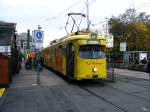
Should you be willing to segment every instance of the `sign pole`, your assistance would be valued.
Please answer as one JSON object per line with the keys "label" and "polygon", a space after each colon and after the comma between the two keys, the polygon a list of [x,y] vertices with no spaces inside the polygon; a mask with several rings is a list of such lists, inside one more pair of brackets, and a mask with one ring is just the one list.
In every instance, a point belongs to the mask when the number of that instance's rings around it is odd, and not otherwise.
{"label": "sign pole", "polygon": [[40,68],[39,55],[39,47],[38,45],[37,56],[37,84],[40,85]]}
{"label": "sign pole", "polygon": [[40,85],[40,69],[41,65],[40,60],[40,46],[41,48],[40,43],[42,44],[43,42],[44,32],[42,31],[40,26],[38,24],[38,30],[34,30],[34,34],[33,32],[34,36],[34,41],[36,42],[37,50],[37,55],[36,59],[37,63],[37,84]]}
{"label": "sign pole", "polygon": [[123,55],[123,67],[126,68],[125,59],[126,46],[126,42],[120,42],[120,51],[122,51]]}
{"label": "sign pole", "polygon": [[[111,61],[113,62],[111,64],[112,72],[110,76],[110,78],[113,82],[114,80],[114,68],[115,64],[114,63],[115,49],[115,43],[113,35],[109,35],[111,34],[107,35],[106,36],[106,47],[108,48],[112,48],[113,51],[112,52],[113,57],[112,57]],[[107,31],[108,33],[108,30]]]}

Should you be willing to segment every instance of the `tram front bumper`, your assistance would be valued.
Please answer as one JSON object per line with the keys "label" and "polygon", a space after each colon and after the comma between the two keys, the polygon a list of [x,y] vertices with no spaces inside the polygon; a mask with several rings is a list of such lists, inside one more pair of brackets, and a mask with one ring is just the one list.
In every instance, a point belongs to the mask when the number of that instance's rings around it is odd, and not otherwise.
{"label": "tram front bumper", "polygon": [[94,74],[92,75],[82,75],[77,77],[77,80],[88,79],[107,79],[102,76],[104,75],[100,75]]}

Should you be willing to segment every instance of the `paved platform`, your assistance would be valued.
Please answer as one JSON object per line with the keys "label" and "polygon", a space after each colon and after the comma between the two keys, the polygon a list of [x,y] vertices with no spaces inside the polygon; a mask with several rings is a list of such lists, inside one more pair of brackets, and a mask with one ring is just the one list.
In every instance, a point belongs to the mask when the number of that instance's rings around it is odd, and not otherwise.
{"label": "paved platform", "polygon": [[150,79],[149,74],[145,72],[136,71],[125,69],[121,69],[115,68],[114,71],[115,75],[116,74],[127,76],[138,78],[145,79]]}
{"label": "paved platform", "polygon": [[66,82],[59,77],[54,74],[50,71],[44,68],[42,72],[40,72],[40,83],[38,86],[37,81],[37,71],[33,70],[25,70],[23,66],[21,71],[17,74],[13,77],[13,80],[4,96],[3,101],[0,102],[0,112],[66,112],[59,109],[61,109],[60,104],[60,102],[57,102],[57,100],[55,94],[52,93],[58,90],[56,89],[60,86],[66,85]]}

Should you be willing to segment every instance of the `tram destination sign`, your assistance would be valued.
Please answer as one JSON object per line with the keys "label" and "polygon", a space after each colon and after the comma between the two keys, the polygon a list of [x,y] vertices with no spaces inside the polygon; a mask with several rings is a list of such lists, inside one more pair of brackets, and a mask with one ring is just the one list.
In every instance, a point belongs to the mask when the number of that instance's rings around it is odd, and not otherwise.
{"label": "tram destination sign", "polygon": [[100,44],[100,41],[96,41],[91,40],[87,41],[87,44]]}

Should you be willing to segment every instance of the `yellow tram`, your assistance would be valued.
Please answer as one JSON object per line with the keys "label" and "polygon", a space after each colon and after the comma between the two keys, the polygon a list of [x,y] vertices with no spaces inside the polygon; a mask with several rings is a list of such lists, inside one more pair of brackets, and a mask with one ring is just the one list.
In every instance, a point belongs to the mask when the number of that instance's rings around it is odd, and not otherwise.
{"label": "yellow tram", "polygon": [[42,50],[42,52],[44,59],[44,64],[48,67],[49,67],[58,72],[59,72],[65,76],[69,79],[81,80],[84,79],[101,79],[105,80],[107,77],[106,58],[105,52],[106,48],[106,41],[104,37],[100,36],[95,33],[75,32],[76,33],[71,33],[70,36],[61,38],[62,39],[52,41],[49,47],[46,48]]}

